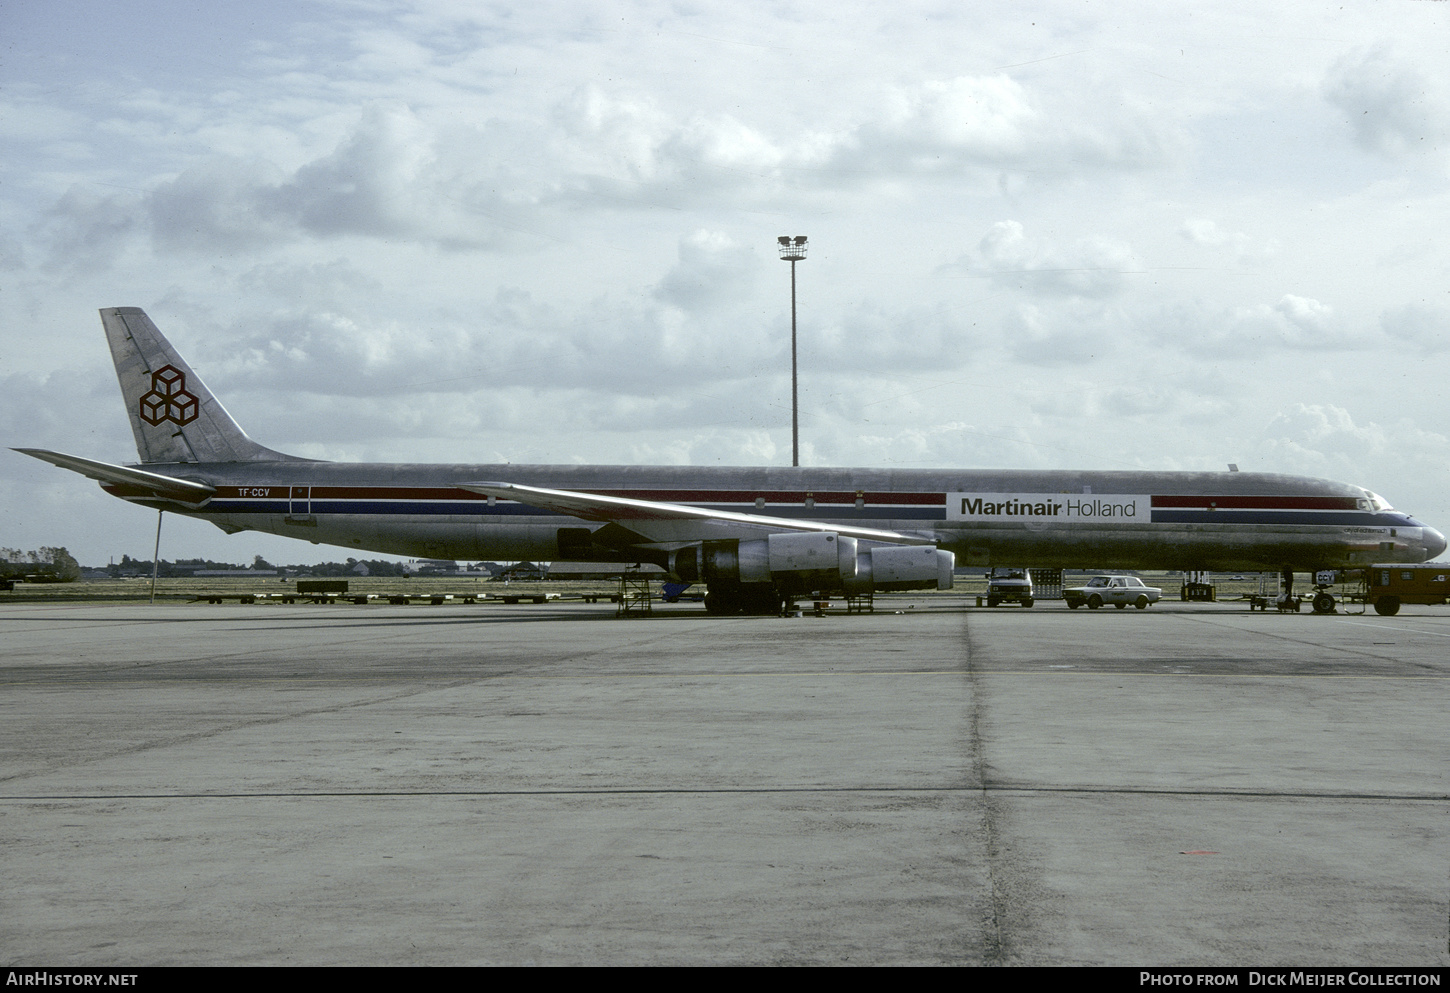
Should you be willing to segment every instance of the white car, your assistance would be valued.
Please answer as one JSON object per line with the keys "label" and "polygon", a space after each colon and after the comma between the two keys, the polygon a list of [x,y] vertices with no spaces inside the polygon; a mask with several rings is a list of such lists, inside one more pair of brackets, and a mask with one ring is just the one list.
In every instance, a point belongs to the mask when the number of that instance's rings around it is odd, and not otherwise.
{"label": "white car", "polygon": [[1161,589],[1147,586],[1135,576],[1095,576],[1084,586],[1065,589],[1062,595],[1072,610],[1084,604],[1093,610],[1110,603],[1119,609],[1125,609],[1130,604],[1141,610],[1158,601],[1162,595]]}

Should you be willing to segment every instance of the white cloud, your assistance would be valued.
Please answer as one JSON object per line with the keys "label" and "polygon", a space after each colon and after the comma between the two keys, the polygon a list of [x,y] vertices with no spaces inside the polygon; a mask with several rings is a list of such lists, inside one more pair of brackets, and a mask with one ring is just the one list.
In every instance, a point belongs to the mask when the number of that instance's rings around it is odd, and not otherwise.
{"label": "white cloud", "polygon": [[489,244],[486,219],[470,212],[477,184],[457,182],[456,163],[440,163],[434,130],[403,104],[368,104],[348,136],[327,154],[306,162],[288,176],[266,162],[239,162],[211,157],[154,189],[150,201],[157,239],[162,249],[181,250],[203,247],[254,249],[283,239],[328,238],[356,235],[380,239],[407,239],[454,249]]}
{"label": "white cloud", "polygon": [[836,154],[834,165],[894,172],[960,175],[965,169],[1006,170],[1032,176],[1048,176],[1083,170],[1133,171],[1165,166],[1181,153],[1179,136],[1137,101],[1115,94],[1113,115],[1085,116],[1075,94],[1053,94],[1050,98],[1005,74],[934,79],[892,90],[879,113],[860,121]]}
{"label": "white cloud", "polygon": [[812,320],[802,352],[810,369],[826,371],[846,370],[901,373],[919,369],[940,369],[955,365],[963,356],[976,353],[989,343],[985,335],[943,307],[914,306],[865,299],[849,301],[844,313],[831,321]]}
{"label": "white cloud", "polygon": [[613,98],[597,85],[591,84],[579,89],[555,108],[554,117],[568,139],[572,160],[566,163],[573,171],[630,181],[652,181],[666,177],[672,170],[672,164],[663,158],[662,148],[677,130],[677,125],[649,99]]}
{"label": "white cloud", "polygon": [[679,243],[679,263],[662,278],[653,291],[657,299],[686,311],[699,311],[738,299],[753,286],[762,267],[760,258],[749,248],[736,243],[729,235],[722,232],[699,229]]}
{"label": "white cloud", "polygon": [[1324,97],[1345,115],[1343,120],[1352,130],[1356,143],[1367,151],[1393,156],[1446,152],[1450,132],[1450,87],[1445,84],[1442,64],[1434,65],[1433,70],[1422,69],[1409,55],[1383,43],[1343,55],[1331,68],[1323,84]]}
{"label": "white cloud", "polygon": [[1184,238],[1201,247],[1221,250],[1231,253],[1237,263],[1241,265],[1261,265],[1277,255],[1281,247],[1277,240],[1271,239],[1265,242],[1258,242],[1248,234],[1240,231],[1226,231],[1220,228],[1216,222],[1205,218],[1189,218],[1179,227],[1179,232]]}
{"label": "white cloud", "polygon": [[1171,346],[1200,355],[1243,359],[1249,362],[1266,353],[1282,351],[1323,353],[1364,351],[1376,348],[1377,340],[1344,323],[1332,306],[1312,298],[1286,293],[1275,304],[1262,303],[1212,308],[1200,301],[1184,301],[1146,316],[1141,323],[1142,331]]}
{"label": "white cloud", "polygon": [[759,131],[748,126],[727,114],[692,120],[681,129],[679,136],[680,153],[684,156],[697,159],[705,164],[763,175],[775,170],[785,160],[786,152],[774,144]]}
{"label": "white cloud", "polygon": [[36,237],[47,249],[45,266],[50,269],[74,273],[107,269],[115,263],[118,257],[131,248],[138,234],[144,231],[145,222],[134,196],[120,193],[103,193],[76,183],[35,220],[32,229]]}
{"label": "white cloud", "polygon": [[886,113],[876,127],[882,137],[907,148],[915,147],[924,153],[950,148],[986,163],[1021,159],[1041,126],[1040,115],[1032,106],[1025,88],[1006,75],[981,78],[959,77],[948,80],[933,80],[894,92]]}
{"label": "white cloud", "polygon": [[278,173],[263,162],[244,162],[223,158],[212,158],[185,171],[175,178],[158,185],[147,198],[147,208],[157,248],[163,252],[216,251],[254,251],[271,246],[289,235],[286,226],[269,217],[258,194],[280,180]]}
{"label": "white cloud", "polygon": [[1114,355],[1124,343],[1109,313],[1089,305],[1076,305],[1048,308],[1022,303],[1011,313],[1002,330],[1003,342],[1017,360],[1030,365],[1051,367],[1081,364]]}
{"label": "white cloud", "polygon": [[1125,285],[1124,273],[1141,268],[1128,245],[1102,237],[1084,238],[1069,246],[1061,247],[1028,238],[1020,221],[1010,220],[995,223],[981,240],[968,266],[983,269],[1000,285],[1023,288],[1034,296],[1105,298],[1119,294]]}
{"label": "white cloud", "polygon": [[[119,392],[112,371],[95,364],[83,368],[71,367],[62,368],[43,378],[22,374],[0,375],[0,437],[5,447],[67,448],[72,452],[82,445],[86,447],[84,454],[94,455],[108,444],[132,445],[129,425],[120,414]],[[109,408],[115,416],[101,424],[88,424],[85,431],[77,432],[77,410]]]}
{"label": "white cloud", "polygon": [[1450,305],[1409,304],[1387,310],[1381,315],[1380,322],[1384,331],[1391,339],[1414,345],[1425,353],[1432,354],[1450,350]]}
{"label": "white cloud", "polygon": [[[1295,404],[1280,411],[1264,428],[1255,446],[1259,460],[1280,470],[1332,478],[1363,485],[1380,492],[1405,510],[1429,516],[1433,507],[1433,488],[1446,482],[1444,469],[1437,469],[1421,482],[1408,479],[1401,468],[1406,464],[1444,466],[1450,463],[1450,437],[1426,430],[1408,416],[1387,423],[1373,420],[1358,423],[1348,409],[1331,404]],[[1397,480],[1401,485],[1393,492]]]}
{"label": "white cloud", "polygon": [[1288,347],[1324,348],[1339,345],[1354,346],[1358,344],[1335,317],[1333,308],[1316,300],[1287,293],[1273,308],[1257,308],[1244,318],[1249,326],[1262,322],[1269,331],[1278,335],[1282,344]]}

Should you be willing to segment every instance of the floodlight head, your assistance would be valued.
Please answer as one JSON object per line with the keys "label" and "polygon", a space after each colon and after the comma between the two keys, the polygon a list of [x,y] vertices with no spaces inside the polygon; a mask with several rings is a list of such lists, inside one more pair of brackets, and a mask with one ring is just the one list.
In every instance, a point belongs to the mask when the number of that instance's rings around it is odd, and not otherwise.
{"label": "floodlight head", "polygon": [[777,239],[779,247],[780,256],[782,260],[794,262],[805,259],[807,236],[802,236],[779,236]]}

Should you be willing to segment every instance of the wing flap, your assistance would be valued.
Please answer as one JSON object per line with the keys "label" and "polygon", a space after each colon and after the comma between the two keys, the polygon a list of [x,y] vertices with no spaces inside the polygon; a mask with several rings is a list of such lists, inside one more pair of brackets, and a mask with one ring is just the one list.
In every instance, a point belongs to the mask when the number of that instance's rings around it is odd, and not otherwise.
{"label": "wing flap", "polygon": [[37,449],[17,448],[13,450],[110,485],[134,488],[141,491],[140,495],[198,505],[216,493],[215,487],[201,483],[171,477],[143,470],[104,463],[66,454]]}
{"label": "wing flap", "polygon": [[773,517],[567,490],[559,490],[501,482],[460,483],[460,488],[501,499],[506,499],[588,520],[614,523],[629,522],[630,530],[641,531],[650,523],[675,524],[692,522],[752,529],[767,533],[794,532],[831,532],[858,539],[908,545],[936,545],[936,538],[902,532],[812,521]]}

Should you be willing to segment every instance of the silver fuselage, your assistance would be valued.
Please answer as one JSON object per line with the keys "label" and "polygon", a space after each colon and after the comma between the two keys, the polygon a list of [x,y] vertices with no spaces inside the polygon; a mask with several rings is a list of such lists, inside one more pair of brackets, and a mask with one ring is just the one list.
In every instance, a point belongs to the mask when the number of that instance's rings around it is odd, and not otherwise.
{"label": "silver fuselage", "polygon": [[[957,565],[1148,569],[1263,570],[1338,568],[1373,562],[1420,562],[1435,557],[1447,544],[1440,532],[1390,508],[1361,487],[1308,477],[1241,472],[1137,472],[605,466],[435,465],[280,461],[236,463],[145,464],[149,472],[203,482],[218,488],[211,500],[191,506],[155,500],[115,484],[104,487],[119,497],[212,522],[228,532],[253,530],[352,549],[428,558],[557,561],[571,556],[560,548],[560,529],[599,529],[605,525],[459,489],[460,484],[492,480],[833,524],[872,527],[930,538],[956,555]],[[711,538],[729,537],[728,524],[712,529]]]}

